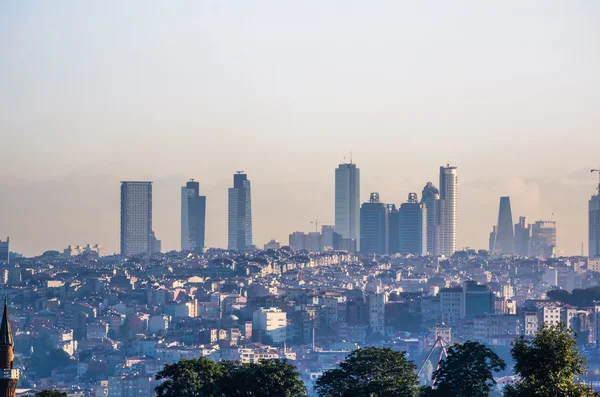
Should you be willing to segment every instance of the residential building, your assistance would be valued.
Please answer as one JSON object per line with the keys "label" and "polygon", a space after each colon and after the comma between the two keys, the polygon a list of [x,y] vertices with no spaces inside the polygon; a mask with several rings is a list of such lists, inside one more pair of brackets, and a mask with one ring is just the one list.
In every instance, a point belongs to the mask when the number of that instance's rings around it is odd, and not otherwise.
{"label": "residential building", "polygon": [[96,254],[100,257],[106,256],[106,251],[104,247],[98,244],[88,244],[84,246],[80,245],[70,245],[63,251],[63,255],[68,256],[75,256],[83,254],[90,253]]}
{"label": "residential building", "polygon": [[261,334],[268,337],[276,344],[280,344],[285,342],[287,337],[286,326],[287,328],[287,314],[278,308],[260,308],[253,313],[252,334]]}
{"label": "residential building", "polygon": [[206,201],[206,197],[199,194],[199,183],[192,179],[185,184],[181,189],[181,250],[187,251],[200,252],[205,246]]}
{"label": "residential building", "polygon": [[305,249],[305,243],[306,237],[305,233],[301,232],[295,232],[289,235],[289,245],[293,251],[301,251]]}
{"label": "residential building", "polygon": [[362,204],[360,211],[360,252],[364,254],[374,254],[383,255],[387,253],[388,237],[388,228],[387,209],[386,205],[380,202],[379,193],[371,193],[369,202]]}
{"label": "residential building", "polygon": [[321,233],[323,237],[323,244],[326,249],[333,249],[334,245],[334,240],[335,226],[331,225],[322,225],[321,229]]}
{"label": "residential building", "polygon": [[152,234],[152,182],[128,181],[123,181],[121,184],[121,226],[120,231],[121,255],[128,256],[151,253],[152,249],[151,232]]}
{"label": "residential building", "polygon": [[418,201],[416,193],[410,193],[406,203],[401,204],[399,211],[399,252],[404,255],[412,254],[413,255],[427,255],[427,207]]}
{"label": "residential building", "polygon": [[228,230],[228,249],[236,251],[243,250],[252,246],[252,225],[251,202],[251,185],[246,174],[239,170],[234,176],[234,186],[229,189]]}
{"label": "residential building", "polygon": [[439,293],[440,303],[440,311],[442,319],[442,322],[448,325],[454,325],[462,318],[461,311],[462,311],[463,291],[462,287],[453,287],[449,288],[442,288]]}
{"label": "residential building", "polygon": [[448,165],[440,167],[440,194],[439,219],[437,241],[437,250],[436,254],[447,256],[451,256],[457,249],[458,206],[458,188],[457,167]]}
{"label": "residential building", "polygon": [[509,197],[500,197],[499,213],[495,238],[494,245],[491,251],[494,254],[509,254],[514,253],[514,233],[510,201]]}
{"label": "residential building", "polygon": [[380,292],[379,293],[371,294],[367,296],[368,315],[371,332],[378,332],[384,335],[385,319],[385,306],[387,302],[387,294]]}
{"label": "residential building", "polygon": [[355,164],[351,162],[339,165],[335,172],[335,231],[344,239],[357,241],[357,250],[361,248],[358,242],[360,235],[360,171]]}
{"label": "residential building", "polygon": [[421,202],[426,208],[426,215],[427,246],[426,244],[428,254],[434,254],[436,251],[436,245],[437,227],[439,223],[439,216],[440,194],[439,189],[432,184],[432,182],[427,182],[422,192]]}

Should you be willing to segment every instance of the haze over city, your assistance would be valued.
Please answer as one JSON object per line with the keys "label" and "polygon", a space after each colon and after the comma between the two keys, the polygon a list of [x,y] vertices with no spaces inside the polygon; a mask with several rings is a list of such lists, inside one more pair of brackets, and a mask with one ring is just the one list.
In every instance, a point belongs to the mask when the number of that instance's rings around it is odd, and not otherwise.
{"label": "haze over city", "polygon": [[154,228],[165,250],[180,249],[180,188],[190,177],[199,181],[202,194],[207,196],[206,246],[227,246],[227,193],[235,170],[244,170],[252,182],[254,241],[259,246],[273,238],[286,243],[289,232],[314,230],[311,220],[334,224],[334,168],[351,154],[361,170],[361,202],[377,191],[384,203],[404,203],[409,192],[419,192],[428,180],[437,183],[439,166],[449,162],[458,167],[460,186],[458,247],[487,248],[490,228],[497,221],[499,196],[511,196],[513,218],[524,215],[531,220],[554,218],[558,225],[558,245],[568,255],[587,251],[587,202],[597,186],[597,177],[588,171],[600,165],[597,152],[600,141],[600,25],[600,4],[593,2],[546,2],[542,4],[454,2],[431,4],[395,2],[181,2],[178,7],[166,3],[133,1],[107,7],[99,3],[11,3],[0,6],[0,45],[4,50],[0,76],[0,123],[2,155],[0,159],[0,238],[10,234],[12,251],[32,255],[73,244],[100,243],[110,252],[119,252],[119,180],[153,180]]}

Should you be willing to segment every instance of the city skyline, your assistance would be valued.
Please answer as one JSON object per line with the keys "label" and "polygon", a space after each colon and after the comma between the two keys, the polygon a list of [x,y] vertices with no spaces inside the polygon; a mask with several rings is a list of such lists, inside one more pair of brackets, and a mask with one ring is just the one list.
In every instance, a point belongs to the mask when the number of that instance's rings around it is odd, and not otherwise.
{"label": "city skyline", "polygon": [[[111,252],[118,252],[118,199],[114,197],[114,184],[122,179],[155,181],[155,228],[166,249],[180,248],[179,204],[181,183],[193,176],[202,181],[203,191],[209,199],[207,246],[226,247],[227,190],[231,171],[245,168],[254,182],[255,243],[275,237],[283,242],[291,230],[310,230],[309,220],[318,219],[333,223],[331,169],[352,151],[361,168],[361,203],[374,191],[395,204],[428,181],[438,184],[435,167],[448,162],[459,166],[461,182],[459,246],[487,247],[488,227],[496,222],[497,197],[511,196],[514,215],[527,214],[530,220],[555,218],[559,223],[559,242],[566,253],[580,254],[582,241],[587,252],[587,203],[595,188],[588,169],[597,167],[600,123],[598,91],[600,87],[598,47],[600,4],[548,2],[534,9],[519,2],[458,4],[444,1],[434,13],[426,4],[385,1],[369,4],[352,3],[341,13],[336,5],[309,1],[290,4],[221,4],[206,8],[192,1],[166,12],[161,6],[133,0],[110,9],[92,4],[65,5],[13,2],[1,5],[0,42],[6,53],[1,82],[0,128],[6,150],[0,161],[0,236],[10,235],[13,250],[31,255],[73,244],[101,243]],[[138,14],[136,27],[123,22]]]}

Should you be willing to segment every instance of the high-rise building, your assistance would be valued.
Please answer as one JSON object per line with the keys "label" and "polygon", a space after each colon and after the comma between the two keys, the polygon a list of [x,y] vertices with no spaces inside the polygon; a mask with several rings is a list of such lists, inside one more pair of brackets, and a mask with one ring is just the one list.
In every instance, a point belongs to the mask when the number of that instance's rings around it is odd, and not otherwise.
{"label": "high-rise building", "polygon": [[426,206],[418,202],[417,193],[410,193],[406,203],[401,204],[399,211],[399,252],[404,255],[410,254],[415,255],[425,255],[427,252],[427,211]]}
{"label": "high-rise building", "polygon": [[323,243],[324,247],[329,247],[327,248],[332,249],[334,246],[334,239],[335,227],[332,225],[322,225],[321,232],[321,233],[323,237]]}
{"label": "high-rise building", "polygon": [[496,241],[497,231],[497,226],[495,225],[494,224],[493,229],[489,236],[489,252],[494,254]]}
{"label": "high-rise building", "polygon": [[527,217],[519,217],[519,223],[514,225],[515,231],[515,253],[520,256],[528,257],[531,256],[531,232],[532,234],[531,226],[528,222]]}
{"label": "high-rise building", "polygon": [[494,245],[491,252],[497,254],[510,253],[514,253],[514,235],[511,206],[509,197],[501,197],[500,199],[498,220]]}
{"label": "high-rise building", "polygon": [[7,237],[6,241],[4,241],[0,240],[0,264],[4,263],[8,264],[10,259],[10,249],[9,245],[10,239],[11,238]]}
{"label": "high-rise building", "polygon": [[[345,163],[339,165],[335,172],[335,231],[344,239],[353,240],[358,240],[360,236],[360,170],[352,163]],[[360,243],[357,241],[357,248],[360,249]]]}
{"label": "high-rise building", "polygon": [[598,194],[593,195],[589,201],[589,257],[600,257],[600,183],[598,189]]}
{"label": "high-rise building", "polygon": [[427,214],[427,254],[434,254],[437,252],[436,247],[436,242],[437,230],[439,222],[439,203],[440,195],[439,189],[430,182],[429,181],[423,189],[422,194],[421,203],[425,205]]}
{"label": "high-rise building", "polygon": [[532,226],[531,249],[532,256],[550,257],[554,255],[554,251],[557,243],[556,232],[556,221],[537,221]]}
{"label": "high-rise building", "polygon": [[234,186],[229,189],[228,227],[228,250],[243,250],[252,246],[252,226],[251,203],[251,185],[246,174],[239,170],[234,176]]}
{"label": "high-rise building", "polygon": [[458,188],[457,167],[448,165],[440,167],[440,194],[439,219],[437,241],[437,250],[436,254],[448,256],[452,255],[457,249],[457,234],[458,212]]}
{"label": "high-rise building", "polygon": [[387,208],[385,204],[380,202],[379,193],[371,193],[369,202],[363,204],[360,210],[360,252],[364,254],[374,254],[383,255],[387,253],[388,237],[388,229]]}
{"label": "high-rise building", "polygon": [[8,312],[8,303],[5,301],[4,311],[0,327],[0,363],[1,367],[0,380],[0,397],[16,397],[16,389],[18,381],[20,377],[20,370],[13,367],[14,353],[14,342]]}
{"label": "high-rise building", "polygon": [[205,246],[205,233],[206,197],[199,194],[199,183],[192,179],[185,184],[187,185],[181,188],[181,250],[187,250],[195,252],[200,252]]}
{"label": "high-rise building", "polygon": [[148,254],[152,252],[152,182],[124,181],[121,184],[121,226],[120,230],[121,242],[121,255],[125,256],[129,256],[141,254]]}
{"label": "high-rise building", "polygon": [[400,214],[398,210],[394,204],[387,204],[388,226],[388,254],[396,254],[400,253]]}

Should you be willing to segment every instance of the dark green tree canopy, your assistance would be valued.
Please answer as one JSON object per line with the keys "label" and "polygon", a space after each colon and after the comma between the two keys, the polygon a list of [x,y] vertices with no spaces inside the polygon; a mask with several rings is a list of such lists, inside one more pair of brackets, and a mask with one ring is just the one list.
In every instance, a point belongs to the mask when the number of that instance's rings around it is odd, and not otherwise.
{"label": "dark green tree canopy", "polygon": [[577,376],[586,373],[585,359],[577,349],[575,338],[572,334],[572,330],[568,329],[564,323],[557,325],[551,326],[543,325],[531,341],[522,336],[516,339],[511,350],[515,363],[515,373],[520,377],[520,381],[505,388],[505,396],[510,397],[585,397],[594,395],[591,388],[577,382]]}
{"label": "dark green tree canopy", "polygon": [[45,390],[40,392],[35,395],[37,397],[67,397],[67,393],[62,392],[55,390]]}
{"label": "dark green tree canopy", "polygon": [[165,381],[160,385],[156,387],[157,396],[162,397],[298,397],[307,396],[307,391],[294,366],[285,360],[263,360],[258,363],[246,364],[230,361],[224,361],[216,363],[206,358],[189,360],[182,360],[177,363],[167,366],[157,374],[156,379]]}
{"label": "dark green tree canopy", "polygon": [[418,378],[415,373],[416,367],[414,363],[406,358],[406,352],[397,352],[388,348],[378,348],[370,347],[353,351],[338,368],[327,371],[317,382],[317,392],[320,397],[410,397],[417,395],[419,388]]}
{"label": "dark green tree canopy", "polygon": [[453,397],[487,397],[496,383],[494,379],[493,372],[498,372],[504,370],[506,366],[505,362],[501,359],[491,350],[485,346],[477,342],[468,341],[463,344],[455,344],[448,349],[448,354],[447,358],[441,361],[438,369],[433,375],[436,396]]}

